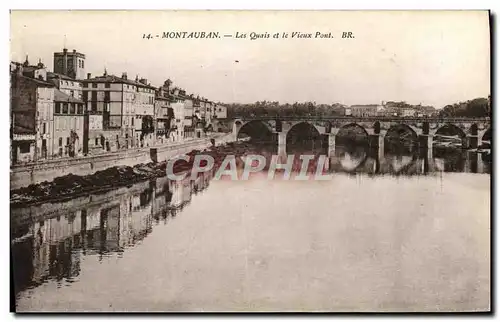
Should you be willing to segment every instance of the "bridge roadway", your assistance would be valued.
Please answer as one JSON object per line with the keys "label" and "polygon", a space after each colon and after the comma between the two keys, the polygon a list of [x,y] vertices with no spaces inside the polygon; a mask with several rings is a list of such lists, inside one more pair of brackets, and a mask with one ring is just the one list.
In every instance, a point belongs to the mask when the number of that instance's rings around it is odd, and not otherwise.
{"label": "bridge roadway", "polygon": [[278,134],[278,154],[286,156],[286,142],[287,136],[291,129],[298,124],[305,123],[315,128],[318,134],[328,136],[328,154],[332,155],[335,151],[335,138],[341,129],[354,126],[362,129],[369,138],[370,146],[377,149],[383,154],[384,140],[386,134],[392,130],[404,130],[410,132],[417,141],[421,149],[426,150],[431,154],[433,139],[439,130],[447,127],[453,129],[462,140],[462,148],[467,149],[474,149],[480,146],[486,132],[491,129],[491,118],[474,118],[452,117],[447,118],[437,117],[389,117],[373,116],[363,117],[341,116],[309,116],[282,116],[278,117],[272,116],[246,117],[235,118],[226,120],[227,126],[231,126],[235,141],[240,131],[250,124],[257,122],[264,125],[271,133]]}

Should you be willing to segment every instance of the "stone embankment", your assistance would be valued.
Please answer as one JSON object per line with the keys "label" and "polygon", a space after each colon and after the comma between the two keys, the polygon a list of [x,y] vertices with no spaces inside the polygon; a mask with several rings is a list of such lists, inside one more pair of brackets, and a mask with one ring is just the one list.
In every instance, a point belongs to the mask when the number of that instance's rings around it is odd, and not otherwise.
{"label": "stone embankment", "polygon": [[201,150],[206,148],[213,144],[211,141],[215,141],[215,145],[224,144],[233,140],[233,135],[215,134],[209,137],[171,144],[137,149],[133,149],[111,152],[99,155],[71,158],[56,159],[27,164],[15,165],[11,166],[10,173],[10,190],[18,189],[23,187],[48,181],[52,181],[57,177],[63,176],[71,173],[75,175],[84,176],[113,167],[124,166],[128,166],[132,167],[138,164],[144,164],[154,161],[163,161],[188,152],[195,149]]}
{"label": "stone embankment", "polygon": [[[11,190],[11,208],[24,207],[28,205],[37,204],[48,202],[59,202],[82,196],[88,194],[103,193],[121,187],[131,186],[135,183],[161,177],[166,176],[166,167],[168,160],[158,162],[152,162],[139,164],[132,166],[121,165],[115,166],[86,175],[76,175],[71,173],[57,177],[52,181],[45,181],[22,188]],[[213,145],[207,149],[203,150],[193,150],[185,154],[189,157],[189,161],[179,160],[175,162],[173,173],[179,173],[191,169],[196,155],[201,154],[210,155],[214,158],[216,167],[223,161],[226,155],[231,154],[242,155],[246,150],[244,146],[248,144],[243,142],[237,143],[227,142],[218,146]]]}

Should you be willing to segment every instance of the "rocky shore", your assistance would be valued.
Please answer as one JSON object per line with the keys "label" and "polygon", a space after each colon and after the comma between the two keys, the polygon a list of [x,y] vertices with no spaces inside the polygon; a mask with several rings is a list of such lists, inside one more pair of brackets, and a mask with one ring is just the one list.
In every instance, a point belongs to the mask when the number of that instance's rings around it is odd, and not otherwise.
{"label": "rocky shore", "polygon": [[[135,183],[161,177],[166,176],[166,169],[167,161],[156,163],[152,162],[145,164],[139,164],[132,167],[128,166],[122,166],[112,167],[102,171],[98,171],[90,175],[82,176],[70,174],[56,178],[50,182],[46,181],[15,190],[11,190],[10,203],[11,208],[16,208],[39,203],[62,201],[89,194],[102,193],[121,187],[130,186]],[[202,151],[198,150],[194,150],[186,154],[190,157],[190,161],[179,160],[175,164],[174,169],[174,173],[179,173],[192,169],[195,155],[202,154],[214,156],[216,167],[228,154],[241,155],[248,149],[248,143],[242,142],[236,143],[229,143],[219,146],[213,146]]]}

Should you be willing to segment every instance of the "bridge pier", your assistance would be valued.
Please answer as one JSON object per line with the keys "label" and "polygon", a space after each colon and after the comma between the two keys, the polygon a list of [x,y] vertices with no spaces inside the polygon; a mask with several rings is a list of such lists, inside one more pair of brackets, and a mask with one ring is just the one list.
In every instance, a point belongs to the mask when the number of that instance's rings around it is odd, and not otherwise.
{"label": "bridge pier", "polygon": [[467,139],[466,146],[463,146],[463,148],[473,149],[477,149],[481,144],[482,143],[480,138],[478,137],[480,136],[467,136]]}
{"label": "bridge pier", "polygon": [[238,132],[241,127],[241,124],[239,124],[236,122],[234,123],[233,124],[232,132],[233,138],[234,139],[232,140],[237,141],[238,137]]}
{"label": "bridge pier", "polygon": [[384,157],[384,135],[379,133],[380,134],[371,134],[369,138],[370,142],[370,150],[374,152],[376,151],[376,158],[381,161]]}
{"label": "bridge pier", "polygon": [[419,135],[418,139],[418,143],[420,152],[420,156],[425,159],[430,160],[433,158],[432,152],[433,148],[433,136],[431,135]]}
{"label": "bridge pier", "polygon": [[278,132],[278,160],[280,160],[280,162],[286,162],[287,158],[286,147],[286,143],[287,133],[283,132]]}
{"label": "bridge pier", "polygon": [[472,152],[468,151],[470,152],[466,152],[466,162],[465,169],[466,167],[466,172],[475,173],[484,173],[484,163],[482,158],[482,154],[477,152]]}
{"label": "bridge pier", "polygon": [[336,138],[336,136],[334,133],[330,133],[329,135],[328,133],[328,149],[327,154],[329,158],[334,157],[335,157]]}

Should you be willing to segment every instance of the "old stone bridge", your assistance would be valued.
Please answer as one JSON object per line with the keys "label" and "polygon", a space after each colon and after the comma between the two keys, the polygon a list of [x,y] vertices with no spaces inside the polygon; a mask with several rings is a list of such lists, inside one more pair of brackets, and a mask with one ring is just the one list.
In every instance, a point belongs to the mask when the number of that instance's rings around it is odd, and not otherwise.
{"label": "old stone bridge", "polygon": [[421,148],[432,150],[433,137],[445,128],[452,129],[462,140],[462,147],[466,149],[473,149],[479,147],[488,130],[491,135],[491,118],[454,118],[404,117],[354,117],[340,116],[338,117],[255,117],[226,120],[226,126],[232,127],[232,132],[236,139],[247,128],[257,124],[256,128],[273,133],[278,136],[278,154],[286,154],[287,135],[292,129],[300,124],[307,125],[316,131],[320,135],[328,136],[328,155],[334,154],[336,137],[343,128],[350,127],[358,127],[365,133],[369,140],[370,146],[383,151],[385,137],[388,132],[396,130],[400,132],[404,130],[410,133]]}

